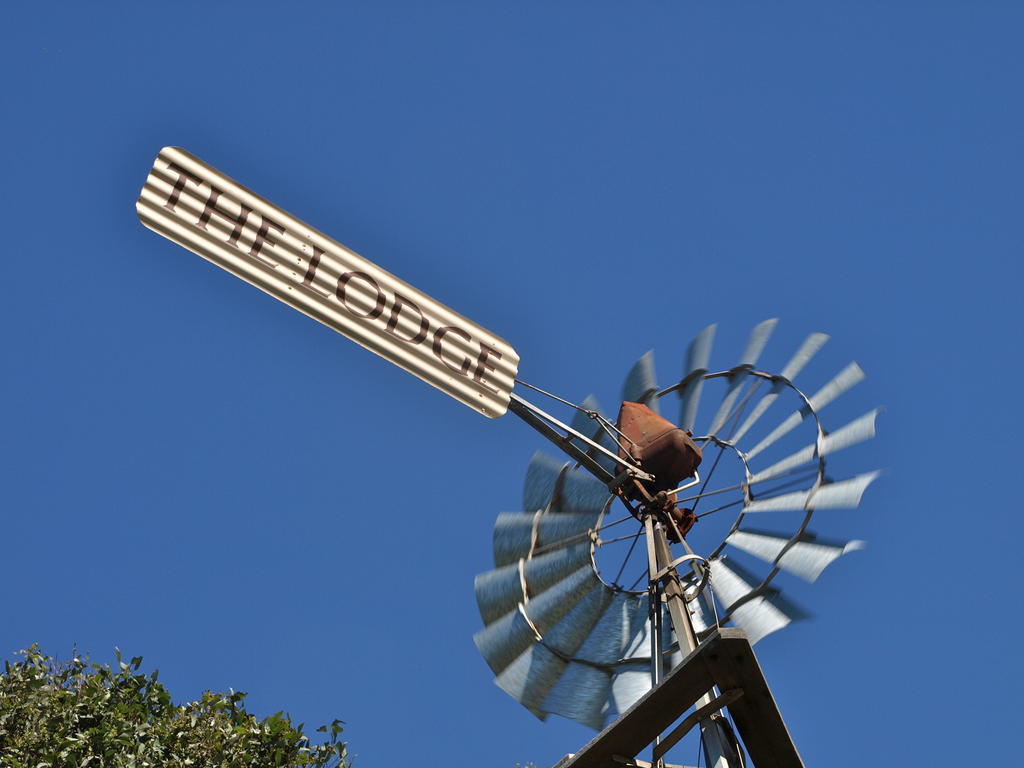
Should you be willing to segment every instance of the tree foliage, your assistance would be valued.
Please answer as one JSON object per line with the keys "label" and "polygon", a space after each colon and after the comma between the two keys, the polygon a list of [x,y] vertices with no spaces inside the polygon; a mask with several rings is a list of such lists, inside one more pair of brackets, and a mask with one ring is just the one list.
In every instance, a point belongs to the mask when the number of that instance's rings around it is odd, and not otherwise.
{"label": "tree foliage", "polygon": [[166,689],[158,680],[157,670],[148,676],[140,672],[141,656],[125,663],[118,652],[116,669],[77,658],[62,663],[32,647],[19,653],[22,658],[14,663],[7,662],[0,678],[0,764],[6,768],[212,768],[291,768],[298,766],[341,768],[348,765],[340,720],[316,730],[325,734],[323,743],[314,746],[303,732],[303,725],[293,726],[289,716],[280,712],[261,720],[246,711],[243,692],[204,693],[200,700],[175,705]]}

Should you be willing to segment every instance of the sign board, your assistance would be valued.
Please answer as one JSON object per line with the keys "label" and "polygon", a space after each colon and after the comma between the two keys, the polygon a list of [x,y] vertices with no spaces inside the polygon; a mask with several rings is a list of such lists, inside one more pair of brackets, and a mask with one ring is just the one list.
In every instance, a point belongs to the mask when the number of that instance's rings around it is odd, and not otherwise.
{"label": "sign board", "polygon": [[490,418],[506,413],[520,357],[507,342],[426,295],[254,193],[181,148],[167,147],[160,151],[135,207],[143,225],[192,251],[390,361]]}

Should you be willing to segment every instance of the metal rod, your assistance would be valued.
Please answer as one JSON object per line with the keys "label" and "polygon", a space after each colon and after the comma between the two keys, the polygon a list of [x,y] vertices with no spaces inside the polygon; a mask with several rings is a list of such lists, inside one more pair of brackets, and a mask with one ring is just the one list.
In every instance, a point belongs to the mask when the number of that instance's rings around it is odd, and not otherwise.
{"label": "metal rod", "polygon": [[[653,481],[655,477],[641,469],[630,459],[621,457],[570,427],[531,403],[512,393],[510,397],[509,409],[578,462],[606,485],[613,482],[614,476],[585,451],[571,442],[575,439],[620,464],[629,467],[629,472],[635,477],[642,480]],[[554,427],[563,431],[567,434],[560,434]]]}

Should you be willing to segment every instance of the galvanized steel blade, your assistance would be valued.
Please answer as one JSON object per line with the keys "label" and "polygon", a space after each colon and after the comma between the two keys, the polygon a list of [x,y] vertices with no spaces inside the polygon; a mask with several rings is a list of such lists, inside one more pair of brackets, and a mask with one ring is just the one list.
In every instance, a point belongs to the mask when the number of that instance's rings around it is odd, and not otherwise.
{"label": "galvanized steel blade", "polygon": [[791,537],[753,529],[737,529],[726,538],[728,543],[768,563],[776,564],[781,568],[810,582],[814,582],[827,566],[844,554],[864,548],[865,542],[858,540],[843,542],[821,539],[806,531],[795,542]]}
{"label": "galvanized steel blade", "polygon": [[570,662],[547,696],[542,706],[544,711],[562,716],[580,723],[596,730],[601,730],[604,725],[604,710],[611,684],[611,672],[580,662]]}
{"label": "galvanized steel blade", "polygon": [[495,674],[499,674],[514,661],[516,657],[532,645],[536,640],[535,632],[522,612],[518,610],[513,610],[474,634],[473,639],[478,650]]}
{"label": "galvanized steel blade", "polygon": [[636,636],[642,623],[646,621],[647,601],[646,595],[639,599],[636,595],[625,593],[617,593],[613,597],[608,606],[580,648],[576,655],[594,664],[613,664],[622,659],[628,643]]}
{"label": "galvanized steel blade", "polygon": [[[546,711],[559,714],[599,730],[606,722],[609,696],[616,666],[620,665],[627,646],[638,633],[640,623],[646,621],[646,597],[641,599],[622,593],[615,593],[607,603],[598,620],[574,655],[579,661],[570,662],[562,676],[551,690],[542,708]],[[604,665],[607,669],[592,665]]]}
{"label": "galvanized steel blade", "polygon": [[648,658],[629,665],[625,665],[613,674],[609,691],[609,695],[604,708],[604,727],[622,714],[652,688],[650,668],[650,662]]}
{"label": "galvanized steel blade", "polygon": [[136,204],[139,220],[147,227],[190,250],[370,350],[488,417],[502,416],[508,407],[520,357],[507,342],[404,282],[261,197],[182,149],[167,146],[159,153]]}
{"label": "galvanized steel blade", "polygon": [[777,399],[786,386],[786,382],[793,382],[799,373],[821,348],[829,338],[825,333],[813,333],[807,337],[801,346],[783,369],[780,376],[783,381],[776,382],[771,389],[755,406],[744,422],[734,434],[731,439],[734,444],[738,443],[742,438],[759,420]]}
{"label": "galvanized steel blade", "polygon": [[[752,331],[743,354],[736,368],[750,368],[754,367],[776,326],[778,322],[777,317],[759,323]],[[728,388],[707,432],[712,435],[717,435],[724,425],[734,414],[734,408],[739,394],[746,381],[746,377],[742,375],[734,375],[729,378]]]}
{"label": "galvanized steel blade", "polygon": [[809,399],[810,407],[806,406],[792,413],[777,427],[751,450],[745,453],[748,461],[772,445],[795,428],[812,414],[819,412],[826,406],[865,378],[864,374],[860,367],[855,362],[850,364],[813,396]]}
{"label": "galvanized steel blade", "polygon": [[875,471],[857,476],[843,481],[826,483],[818,487],[762,499],[755,498],[743,508],[744,513],[754,513],[780,511],[794,511],[808,509],[826,509],[855,508],[859,505],[862,496],[867,487],[879,476],[880,472]]}
{"label": "galvanized steel blade", "polygon": [[[599,583],[591,567],[584,565],[539,594],[536,598],[527,602],[520,600],[507,612],[488,624],[473,637],[479,650],[496,673],[504,669],[550,628],[556,624],[589,592]],[[481,614],[486,609],[481,602]]]}
{"label": "galvanized steel blade", "polygon": [[599,581],[592,590],[579,601],[565,617],[546,632],[543,639],[544,644],[559,654],[567,657],[577,657],[580,648],[612,601],[616,594],[610,587]]}
{"label": "galvanized steel blade", "polygon": [[611,497],[606,486],[587,472],[575,467],[569,467],[562,474],[553,506],[553,511],[564,514],[597,513],[605,509]]}
{"label": "galvanized steel blade", "polygon": [[569,464],[562,458],[556,458],[539,451],[533,455],[526,471],[523,495],[523,508],[527,511],[543,510],[547,508],[554,499],[561,473]]}
{"label": "galvanized steel blade", "polygon": [[647,351],[634,365],[625,379],[622,391],[622,400],[644,404],[654,412],[660,412],[656,396],[657,390],[653,351]]}
{"label": "galvanized steel blade", "polygon": [[479,609],[485,625],[511,611],[521,602],[526,602],[528,598],[538,595],[582,567],[592,567],[591,548],[588,542],[556,550],[532,558],[477,575],[474,585]]}
{"label": "galvanized steel blade", "polygon": [[525,613],[535,629],[543,636],[565,616],[583,597],[594,589],[601,582],[588,562],[586,565],[532,597],[524,606]]}
{"label": "galvanized steel blade", "polygon": [[713,558],[710,562],[713,586],[717,595],[726,606],[732,621],[747,633],[749,641],[753,644],[769,634],[786,626],[793,621],[807,618],[808,614],[772,588],[759,588],[760,579],[737,562],[723,558]]}
{"label": "galvanized steel blade", "polygon": [[699,636],[704,633],[714,629],[717,625],[715,608],[712,603],[713,598],[710,593],[714,590],[712,584],[712,590],[705,589],[698,596],[687,603],[687,607],[695,634]]}
{"label": "galvanized steel blade", "polygon": [[595,528],[600,517],[600,510],[589,513],[548,514],[540,513],[501,513],[496,520],[493,537],[495,565],[500,566],[512,564],[534,552],[540,553],[589,541],[589,531]]}
{"label": "galvanized steel blade", "polygon": [[567,667],[568,662],[555,654],[542,644],[534,643],[503,669],[496,677],[494,682],[507,693],[541,718],[545,713],[541,708],[548,693]]}
{"label": "galvanized steel blade", "polygon": [[573,604],[561,620],[545,631],[542,640],[531,645],[501,671],[495,681],[499,686],[539,716],[549,711],[559,715],[563,713],[545,708],[545,699],[563,672],[599,616],[610,600],[612,592],[591,574],[593,582],[597,582],[589,592]]}
{"label": "galvanized steel blade", "polygon": [[683,380],[687,382],[680,392],[681,404],[680,427],[693,431],[704,381],[703,374],[707,373],[712,345],[717,325],[712,324],[701,331],[694,339],[689,346]]}
{"label": "galvanized steel blade", "polygon": [[777,478],[788,473],[792,469],[822,457],[875,437],[875,421],[880,409],[876,409],[822,438],[820,452],[817,443],[808,445],[765,469],[754,473],[748,482],[754,484]]}
{"label": "galvanized steel blade", "polygon": [[[617,452],[619,448],[615,441],[608,431],[598,420],[590,418],[587,414],[577,410],[570,425],[574,429],[610,451]],[[612,474],[617,474],[617,465],[611,458],[594,449],[590,449],[586,452]],[[588,411],[596,412],[600,416],[604,416],[596,398],[591,395],[585,398],[579,405]]]}

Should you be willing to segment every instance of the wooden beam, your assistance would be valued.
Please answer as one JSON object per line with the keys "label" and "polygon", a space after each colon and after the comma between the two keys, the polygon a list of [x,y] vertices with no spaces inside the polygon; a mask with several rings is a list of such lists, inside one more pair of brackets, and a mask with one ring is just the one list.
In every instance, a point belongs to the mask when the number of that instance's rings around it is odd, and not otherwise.
{"label": "wooden beam", "polygon": [[744,695],[727,706],[755,768],[804,768],[804,764],[794,744],[757,660],[748,642],[744,641],[744,646],[719,646],[706,657],[706,661],[718,686],[722,689],[742,688]]}
{"label": "wooden beam", "polygon": [[735,628],[723,628],[715,631],[666,676],[662,683],[649,691],[576,754],[559,762],[558,768],[621,768],[623,758],[633,759],[714,686],[726,691],[742,690],[743,694],[727,706],[755,768],[805,768],[794,745],[744,632]]}
{"label": "wooden beam", "polygon": [[[718,652],[723,642],[728,642],[732,634],[741,630],[723,629],[715,632],[665,677],[661,684],[650,690],[571,758],[560,764],[558,768],[611,768],[620,764],[614,761],[615,756],[634,757],[664,731],[714,685],[710,670],[706,663],[707,656],[713,652]],[[740,642],[747,643],[744,635]]]}

